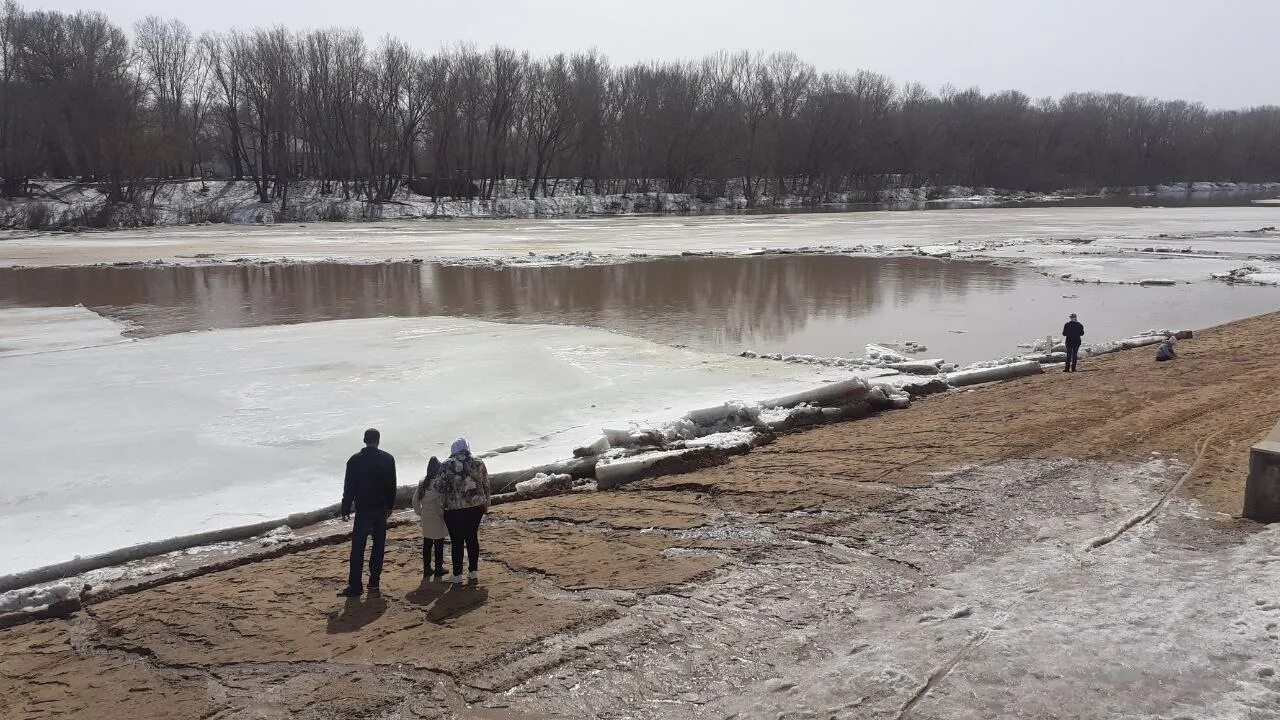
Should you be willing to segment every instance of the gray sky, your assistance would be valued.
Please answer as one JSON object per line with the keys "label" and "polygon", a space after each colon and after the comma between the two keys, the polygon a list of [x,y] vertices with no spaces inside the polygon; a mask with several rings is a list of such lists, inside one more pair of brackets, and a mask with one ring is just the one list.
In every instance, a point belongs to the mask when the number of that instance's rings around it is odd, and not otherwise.
{"label": "gray sky", "polygon": [[496,0],[480,3],[402,0],[322,2],[311,0],[218,0],[198,4],[161,0],[25,0],[26,9],[98,9],[126,27],[147,14],[179,18],[198,31],[284,24],[294,29],[338,25],[359,27],[371,41],[389,32],[426,51],[460,40],[484,46],[496,43],[540,53],[597,48],[616,62],[699,56],[722,49],[793,50],[820,69],[877,70],[899,82],[916,81],[935,89],[944,84],[987,90],[1018,89],[1036,97],[1078,90],[1103,90],[1201,101],[1213,108],[1280,103],[1280,60],[1275,51],[1280,35],[1280,0],[962,0],[732,1]]}

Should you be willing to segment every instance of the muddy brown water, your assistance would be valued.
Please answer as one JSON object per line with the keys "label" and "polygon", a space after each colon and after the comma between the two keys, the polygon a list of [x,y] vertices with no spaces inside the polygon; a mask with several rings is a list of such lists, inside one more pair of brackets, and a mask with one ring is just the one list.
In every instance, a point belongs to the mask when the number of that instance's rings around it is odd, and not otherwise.
{"label": "muddy brown water", "polygon": [[928,259],[793,255],[756,257],[688,257],[603,266],[496,268],[404,263],[374,264],[215,265],[191,267],[93,267],[0,269],[0,306],[62,306],[79,304],[133,325],[132,336],[150,336],[189,331],[384,316],[455,316],[505,322],[562,323],[597,327],[667,343],[720,352],[756,351],[824,355],[863,355],[865,343],[913,339],[930,347],[927,355],[965,362],[1016,352],[1016,343],[1059,332],[1067,312],[1078,312],[1093,340],[1111,339],[1152,327],[1200,328],[1280,308],[1280,289],[1205,283],[1167,287],[1072,284],[1025,270],[976,262],[945,262]]}

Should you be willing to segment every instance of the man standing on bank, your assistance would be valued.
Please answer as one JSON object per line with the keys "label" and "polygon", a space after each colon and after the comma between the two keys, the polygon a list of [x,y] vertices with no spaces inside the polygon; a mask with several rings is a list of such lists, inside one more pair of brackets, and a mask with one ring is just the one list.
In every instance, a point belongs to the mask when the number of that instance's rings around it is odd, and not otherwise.
{"label": "man standing on bank", "polygon": [[397,486],[394,457],[379,449],[380,433],[375,429],[367,429],[364,434],[365,447],[347,461],[340,515],[344,521],[349,519],[354,505],[355,517],[352,538],[348,584],[338,595],[342,597],[358,597],[363,592],[362,581],[365,544],[371,535],[373,540],[369,561],[369,576],[368,591],[370,595],[378,594],[384,555],[388,519],[394,507]]}
{"label": "man standing on bank", "polygon": [[1064,367],[1064,372],[1075,372],[1078,355],[1084,333],[1084,326],[1078,321],[1076,313],[1070,313],[1068,322],[1064,325],[1062,333],[1065,339],[1067,357]]}

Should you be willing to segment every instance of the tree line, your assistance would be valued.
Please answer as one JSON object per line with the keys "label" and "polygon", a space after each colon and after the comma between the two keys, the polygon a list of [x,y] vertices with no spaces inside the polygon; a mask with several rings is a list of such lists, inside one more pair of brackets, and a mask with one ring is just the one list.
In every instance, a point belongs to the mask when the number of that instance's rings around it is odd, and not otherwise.
{"label": "tree line", "polygon": [[793,53],[722,52],[701,59],[614,65],[596,51],[538,57],[509,48],[457,45],[429,55],[389,36],[372,45],[355,29],[292,31],[282,27],[197,35],[177,20],[146,17],[127,32],[98,12],[28,11],[9,0],[0,8],[0,196],[26,195],[33,177],[77,178],[98,184],[112,201],[140,201],[164,179],[215,175],[252,181],[261,201],[286,200],[291,180],[318,180],[324,193],[385,203],[406,189],[430,196],[490,198],[514,179],[530,197],[568,193],[689,192],[709,197],[738,192],[752,205],[765,196],[792,195],[817,201],[840,192],[899,186],[960,185],[1031,190],[1141,185],[1198,180],[1266,181],[1280,179],[1280,106],[1213,111],[1198,103],[1107,93],[1072,93],[1059,98],[1032,99],[1022,93],[900,85],[875,72],[819,71]]}

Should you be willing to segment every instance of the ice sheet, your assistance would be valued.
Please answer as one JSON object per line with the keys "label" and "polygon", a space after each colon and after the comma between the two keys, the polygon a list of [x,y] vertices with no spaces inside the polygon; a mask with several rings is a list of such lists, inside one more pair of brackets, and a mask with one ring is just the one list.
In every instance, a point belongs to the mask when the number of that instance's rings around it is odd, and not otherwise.
{"label": "ice sheet", "polygon": [[[752,399],[802,390],[848,372],[692,352],[602,331],[569,326],[509,325],[445,318],[383,318],[189,333],[61,352],[0,357],[0,456],[0,537],[6,538],[0,574],[156,539],[268,519],[328,505],[340,498],[343,462],[360,447],[360,433],[369,425],[382,429],[385,449],[397,456],[401,484],[414,482],[431,454],[443,454],[455,436],[467,436],[478,451],[523,442],[528,447],[490,459],[491,470],[515,469],[570,456],[578,440],[631,419],[657,421],[730,399]],[[98,335],[81,310],[46,309],[50,325],[57,317],[76,325],[82,345]]]}
{"label": "ice sheet", "polygon": [[81,306],[54,308],[0,308],[0,358],[13,355],[46,353],[129,341],[121,335],[129,328],[122,323],[102,316]]}
{"label": "ice sheet", "polygon": [[[413,258],[454,262],[584,263],[689,253],[746,253],[783,250],[850,252],[869,254],[926,254],[1012,261],[1048,258],[1068,264],[1100,253],[1123,261],[1107,270],[1106,280],[1142,280],[1151,268],[1126,269],[1123,260],[1138,259],[1133,247],[1166,244],[1218,250],[1235,255],[1280,247],[1280,235],[1249,232],[1280,225],[1280,206],[1254,206],[1162,208],[1068,207],[716,216],[645,216],[586,219],[411,221],[368,223],[313,223],[266,226],[211,225],[122,230],[105,233],[0,233],[0,265],[35,266],[157,261],[192,263],[241,259],[312,261],[329,259],[363,262]],[[1173,258],[1190,276],[1207,282],[1220,263],[1198,264],[1194,258]],[[1075,273],[1054,264],[1054,274]]]}

